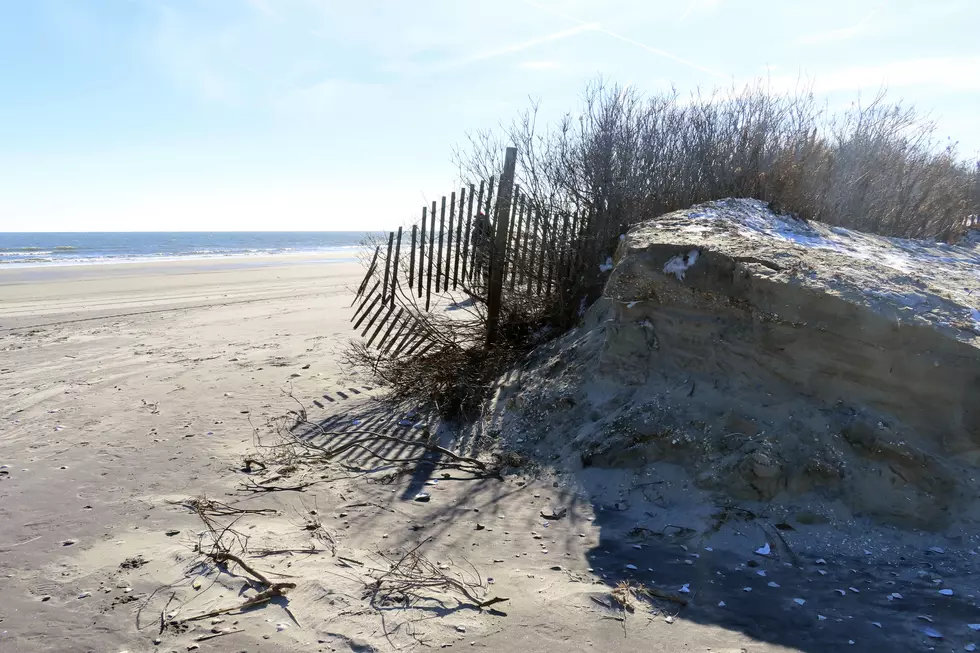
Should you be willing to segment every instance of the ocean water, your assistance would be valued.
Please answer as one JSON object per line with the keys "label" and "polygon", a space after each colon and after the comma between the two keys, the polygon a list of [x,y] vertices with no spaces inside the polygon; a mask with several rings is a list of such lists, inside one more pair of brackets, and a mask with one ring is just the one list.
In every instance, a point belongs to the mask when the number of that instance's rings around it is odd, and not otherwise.
{"label": "ocean water", "polygon": [[218,257],[333,252],[341,254],[348,253],[353,259],[366,234],[361,232],[78,232],[74,233],[0,233],[0,266],[24,267],[89,263],[133,262]]}

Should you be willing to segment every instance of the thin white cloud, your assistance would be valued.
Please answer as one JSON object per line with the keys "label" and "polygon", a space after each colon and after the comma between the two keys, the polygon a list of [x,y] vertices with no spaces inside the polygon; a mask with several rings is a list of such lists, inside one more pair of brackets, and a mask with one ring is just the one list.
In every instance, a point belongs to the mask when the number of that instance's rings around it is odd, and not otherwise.
{"label": "thin white cloud", "polygon": [[856,24],[852,26],[805,35],[802,36],[796,41],[801,44],[812,45],[847,40],[852,39],[866,32],[871,21],[884,7],[889,0],[884,0]]}
{"label": "thin white cloud", "polygon": [[539,37],[462,58],[451,63],[448,67],[460,67],[519,52],[533,48],[537,46],[561,40],[587,32],[594,31],[602,31],[598,23],[583,23],[575,27]]}
{"label": "thin white cloud", "polygon": [[653,47],[620,34],[601,27],[598,31],[623,42],[630,44],[652,53],[671,60],[696,70],[707,74],[717,78],[728,78],[724,74],[691,61],[677,56],[663,50]]}

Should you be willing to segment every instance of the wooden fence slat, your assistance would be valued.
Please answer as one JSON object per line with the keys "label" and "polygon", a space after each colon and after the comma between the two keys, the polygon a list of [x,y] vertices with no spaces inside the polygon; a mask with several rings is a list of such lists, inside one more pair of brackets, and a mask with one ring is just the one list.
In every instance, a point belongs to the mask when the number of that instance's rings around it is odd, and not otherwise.
{"label": "wooden fence slat", "polygon": [[[469,248],[470,232],[473,219],[474,185],[470,183],[469,187],[467,215],[466,220],[465,231],[462,243],[462,257],[461,280],[465,284],[467,280],[467,259]],[[481,180],[481,197],[483,183]]]}
{"label": "wooden fence slat", "polygon": [[545,222],[548,226],[548,231],[546,253],[548,270],[546,286],[546,296],[551,297],[557,254],[557,236],[556,238],[558,219],[554,212],[545,216]]}
{"label": "wooden fence slat", "polygon": [[[416,249],[417,233],[418,229],[417,225],[412,225],[411,246],[409,268],[408,285],[411,290],[413,288],[415,264]],[[412,296],[410,292],[408,296]]]}
{"label": "wooden fence slat", "polygon": [[[400,307],[394,318],[390,320],[389,326],[382,337],[378,342],[377,348],[381,350],[385,342],[391,334],[393,329],[398,323],[404,312],[404,307]],[[371,347],[371,343],[369,340],[367,347]],[[391,308],[394,309],[394,304]]]}
{"label": "wooden fence slat", "polygon": [[[529,221],[531,224],[532,239],[530,245],[528,265],[528,287],[527,291],[529,295],[533,292],[535,277],[537,281],[537,294],[540,295],[541,289],[541,266],[543,263],[543,258],[539,250],[538,243],[540,224],[540,210],[530,206],[530,213],[533,213],[533,217],[529,214]],[[534,263],[536,259],[538,262],[538,266],[537,274],[534,273]]]}
{"label": "wooden fence slat", "polygon": [[426,234],[426,227],[427,207],[422,208],[421,231],[418,270],[418,283],[417,290],[418,298],[421,299],[423,295],[423,276]]}
{"label": "wooden fence slat", "polygon": [[512,200],[512,208],[510,221],[508,242],[509,254],[505,262],[506,268],[504,274],[505,284],[509,277],[510,283],[509,288],[513,289],[515,281],[514,278],[517,268],[516,264],[520,246],[520,204],[523,194],[519,186],[515,184],[515,191]]}
{"label": "wooden fence slat", "polygon": [[[389,340],[387,345],[381,350],[381,354],[387,355],[402,336],[404,331],[412,323],[408,315],[401,322],[399,328]],[[381,348],[380,343],[378,348]]]}
{"label": "wooden fence slat", "polygon": [[435,221],[437,204],[434,200],[431,205],[430,218],[430,241],[427,276],[427,285],[425,310],[428,311],[430,307],[432,286],[433,263],[434,255],[435,233]]}
{"label": "wooden fence slat", "polygon": [[404,355],[407,356],[411,356],[421,344],[427,342],[428,338],[426,332],[418,333],[416,338],[412,341],[410,346],[406,349]]}
{"label": "wooden fence slat", "polygon": [[582,259],[585,260],[594,257],[601,246],[601,241],[605,234],[601,236],[598,232],[598,222],[595,215],[593,206],[582,218],[582,229],[584,236],[581,240]]}
{"label": "wooden fence slat", "polygon": [[[492,251],[493,245],[493,237],[495,226],[493,222],[494,213],[493,209],[495,198],[494,193],[499,189],[496,189],[494,178],[492,176],[488,188],[488,193],[486,201],[486,209],[485,213],[488,219],[491,220],[491,241],[489,245],[489,251]],[[487,256],[485,260],[481,262],[481,267],[485,264],[487,268],[486,275],[486,279],[489,279],[489,256]]]}
{"label": "wooden fence slat", "polygon": [[[489,225],[488,229],[491,241],[495,232],[495,225],[492,215],[491,206],[493,202],[494,194],[494,178],[492,175],[488,182],[487,189],[487,194],[484,205],[482,209],[485,218],[484,222]],[[489,254],[492,249],[492,242],[486,247],[484,252],[480,256],[474,246],[474,257],[476,264],[476,275],[475,284],[477,288],[483,287],[484,269],[489,266]]]}
{"label": "wooden fence slat", "polygon": [[[479,221],[479,215],[483,209],[483,204],[485,188],[485,181],[481,180],[479,190],[479,196],[476,207],[476,216],[471,219],[474,225]],[[476,247],[474,242],[472,245],[470,264],[470,277],[471,281],[475,277],[477,264],[476,257]],[[471,238],[475,238],[475,234],[471,237],[467,237],[467,243],[469,246]]]}
{"label": "wooden fence slat", "polygon": [[[356,307],[350,323],[381,356],[425,355],[432,350],[451,345],[413,313],[422,306],[413,302],[413,293],[425,298],[425,312],[433,309],[433,281],[438,305],[461,286],[487,308],[486,346],[497,338],[504,292],[516,290],[529,296],[559,293],[565,298],[577,286],[576,273],[600,255],[605,256],[613,230],[599,227],[602,223],[596,211],[587,209],[555,211],[536,205],[535,200],[515,182],[516,154],[509,147],[501,176],[462,186],[422,209],[421,221],[411,225],[411,241],[406,243],[407,265],[400,250],[407,226],[390,232],[381,273],[383,242],[375,247],[367,272],[357,288],[352,306]],[[408,295],[395,296],[403,288],[408,274]]]}
{"label": "wooden fence slat", "polygon": [[390,270],[392,259],[392,252],[394,237],[394,232],[390,232],[388,242],[387,253],[385,261],[385,269],[382,296],[382,301],[387,302],[389,283]]}
{"label": "wooden fence slat", "polygon": [[445,229],[446,207],[446,198],[444,195],[441,199],[440,225],[439,232],[438,248],[436,270],[436,293],[439,293],[441,288],[440,284],[442,275],[443,261],[443,245]]}
{"label": "wooden fence slat", "polygon": [[[383,302],[379,304],[377,309],[374,313],[367,325],[361,333],[361,338],[365,337],[367,333],[386,307],[386,304]],[[366,317],[371,314],[371,310],[374,310],[374,304],[362,317],[358,324]],[[379,294],[375,298],[379,300],[383,297]],[[355,329],[358,327],[355,324]]]}
{"label": "wooden fence slat", "polygon": [[516,249],[516,244],[513,240],[515,228],[515,224],[517,221],[517,213],[521,191],[519,185],[515,184],[513,193],[510,204],[510,210],[504,255],[501,259],[501,264],[503,267],[502,283],[506,283],[508,272],[512,273],[514,269],[512,254]]}
{"label": "wooden fence slat", "polygon": [[[369,348],[378,335],[387,323],[395,309],[395,305],[387,305],[387,303],[381,307],[383,308],[387,308],[383,318],[377,323],[377,327],[368,341],[366,346]],[[370,325],[368,327],[369,330]]]}
{"label": "wooden fence slat", "polygon": [[581,221],[578,209],[571,217],[571,228],[569,236],[569,243],[568,266],[565,275],[570,287],[573,283],[573,271],[577,269],[578,265],[578,257],[581,239]]}
{"label": "wooden fence slat", "polygon": [[435,342],[431,342],[415,355],[420,359],[427,353],[435,346]]}
{"label": "wooden fence slat", "polygon": [[400,254],[400,248],[403,232],[401,225],[398,229],[395,248],[395,254],[392,269],[391,292],[391,301],[394,306],[395,296],[397,286],[397,279]]}
{"label": "wooden fence slat", "polygon": [[524,211],[524,216],[525,244],[521,259],[521,271],[519,281],[522,285],[527,278],[529,285],[530,280],[533,276],[534,247],[537,235],[535,231],[536,227],[533,221],[534,210],[532,197],[526,197],[526,205]]}
{"label": "wooden fence slat", "polygon": [[419,328],[419,321],[413,318],[406,319],[406,323],[409,327],[407,331],[399,342],[394,348],[391,354],[396,357],[402,352],[407,342],[412,338]]}
{"label": "wooden fence slat", "polygon": [[511,205],[514,191],[514,181],[517,150],[513,146],[506,149],[504,168],[500,179],[496,207],[496,224],[494,230],[494,242],[492,247],[488,291],[486,345],[491,345],[495,339],[500,310],[508,242]]}
{"label": "wooden fence slat", "polygon": [[527,202],[528,198],[526,194],[522,194],[520,201],[520,206],[518,224],[516,229],[517,237],[517,250],[515,250],[515,269],[511,279],[511,289],[514,289],[515,281],[523,283],[525,272],[525,262],[529,240],[528,228],[527,221]]}
{"label": "wooden fence slat", "polygon": [[451,267],[454,238],[453,240],[456,199],[456,192],[452,191],[450,196],[449,205],[448,228],[446,236],[446,247],[445,266],[443,284],[443,290],[448,292],[451,278]]}
{"label": "wooden fence slat", "polygon": [[[356,320],[358,315],[367,305],[372,297],[380,286],[380,281],[375,281],[375,282],[370,291],[366,293],[364,299],[359,307],[355,311],[350,321],[353,322]],[[355,331],[358,325],[353,326]]]}
{"label": "wooden fence slat", "polygon": [[591,220],[588,212],[583,212],[579,217],[579,238],[576,244],[576,263],[575,270],[580,271],[587,265],[591,266],[594,258],[593,250],[596,249],[599,238],[598,234],[593,232],[594,226]]}
{"label": "wooden fence slat", "polygon": [[454,251],[455,249],[452,281],[453,283],[452,288],[455,292],[459,281],[459,269],[461,249],[462,226],[464,221],[464,209],[466,197],[466,187],[460,189],[459,199],[458,214],[454,244]]}
{"label": "wooden fence slat", "polygon": [[380,250],[380,246],[376,246],[374,254],[371,263],[368,268],[367,272],[355,296],[355,298],[351,305],[354,305],[363,292],[374,272],[377,260]]}
{"label": "wooden fence slat", "polygon": [[559,252],[558,267],[556,274],[556,279],[559,283],[559,289],[563,294],[566,289],[564,281],[567,280],[565,273],[566,261],[566,254],[569,230],[569,220],[567,212],[563,212],[562,219],[562,230],[559,239],[557,250]]}

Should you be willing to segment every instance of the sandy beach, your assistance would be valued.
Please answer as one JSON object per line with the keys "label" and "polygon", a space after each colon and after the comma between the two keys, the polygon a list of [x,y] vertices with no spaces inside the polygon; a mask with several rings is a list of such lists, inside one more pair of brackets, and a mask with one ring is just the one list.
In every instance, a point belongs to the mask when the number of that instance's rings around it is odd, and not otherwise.
{"label": "sandy beach", "polygon": [[[927,644],[916,627],[878,605],[895,588],[891,565],[860,554],[860,532],[848,535],[857,555],[843,552],[844,535],[819,529],[784,536],[796,548],[761,557],[752,552],[765,541],[765,532],[733,521],[719,532],[694,539],[682,528],[655,533],[655,523],[699,525],[713,508],[670,465],[655,482],[627,470],[582,470],[576,474],[544,469],[490,478],[427,469],[405,476],[354,452],[342,461],[299,460],[272,446],[283,415],[303,413],[315,432],[335,434],[327,442],[351,443],[364,431],[391,434],[393,453],[412,450],[402,442],[431,428],[444,444],[456,445],[457,434],[430,415],[378,401],[379,389],[343,369],[338,353],[349,336],[350,289],[363,275],[360,266],[327,259],[268,259],[0,270],[0,651],[69,653],[142,651],[374,651],[461,647],[495,651],[710,651],[832,651],[851,641],[895,651]],[[365,587],[405,551],[416,551],[445,572],[481,588],[481,597],[509,599],[481,611],[446,598],[421,600],[409,610],[398,593],[372,594]],[[199,555],[209,534],[201,514],[242,539],[251,568],[270,581],[290,584],[288,594],[239,610],[263,586],[235,564],[217,565]],[[639,601],[631,613],[609,603],[610,588],[635,574],[670,597],[657,610]],[[918,600],[904,584],[908,609],[926,614],[941,600],[964,622],[971,620],[969,604],[934,595]],[[923,538],[908,554],[921,557],[928,540]],[[265,460],[265,466],[242,464],[249,457]]]}
{"label": "sandy beach", "polygon": [[[137,633],[131,605],[109,609],[102,603],[126,597],[109,576],[125,560],[139,554],[160,563],[167,580],[180,569],[171,562],[187,545],[163,532],[188,526],[166,501],[209,492],[223,493],[229,483],[224,473],[253,442],[248,420],[285,411],[283,388],[313,396],[338,386],[341,379],[332,351],[348,333],[345,316],[349,286],[360,280],[361,267],[327,258],[269,258],[0,270],[0,464],[5,465],[0,483],[0,577],[5,590],[0,613],[0,651],[94,651],[143,650],[154,638]],[[91,591],[91,600],[77,597]]]}

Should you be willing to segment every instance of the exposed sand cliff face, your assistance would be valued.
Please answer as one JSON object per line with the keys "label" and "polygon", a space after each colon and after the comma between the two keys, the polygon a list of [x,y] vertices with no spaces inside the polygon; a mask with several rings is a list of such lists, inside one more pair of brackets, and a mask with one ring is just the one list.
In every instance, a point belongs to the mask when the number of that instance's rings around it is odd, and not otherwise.
{"label": "exposed sand cliff face", "polygon": [[523,371],[502,385],[493,419],[512,424],[507,413],[518,412],[534,424],[528,436],[593,466],[643,466],[663,461],[683,464],[699,487],[739,497],[768,500],[804,496],[841,501],[848,509],[905,526],[942,528],[957,520],[975,520],[980,440],[980,250],[969,244],[953,246],[876,237],[775,215],[757,200],[725,200],[670,214],[636,227],[623,239],[602,298],[588,312],[585,325],[537,351]]}

